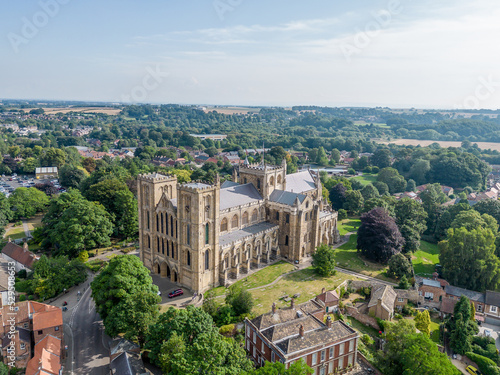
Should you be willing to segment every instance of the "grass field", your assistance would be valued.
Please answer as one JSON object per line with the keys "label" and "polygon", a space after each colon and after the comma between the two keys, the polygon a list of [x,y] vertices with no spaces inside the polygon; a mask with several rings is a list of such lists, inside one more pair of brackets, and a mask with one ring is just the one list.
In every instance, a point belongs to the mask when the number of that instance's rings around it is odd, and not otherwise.
{"label": "grass field", "polygon": [[386,276],[387,266],[371,262],[362,258],[358,253],[356,248],[357,244],[357,234],[350,235],[349,241],[336,249],[335,256],[338,267],[344,268],[353,271],[369,276],[392,282],[396,282],[395,280]]}
{"label": "grass field", "polygon": [[367,185],[376,181],[377,179],[377,174],[363,174],[362,176],[358,176],[350,178],[353,180],[357,180],[360,181],[363,185]]}
{"label": "grass field", "polygon": [[430,329],[431,333],[430,338],[435,342],[438,344],[440,343],[439,338],[439,327],[440,321],[437,319],[431,319]]}
{"label": "grass field", "polygon": [[331,290],[335,288],[345,280],[350,279],[356,279],[352,276],[337,272],[334,276],[327,278],[318,277],[315,273],[313,269],[310,267],[303,270],[286,275],[274,285],[260,289],[251,291],[254,301],[253,313],[259,315],[271,310],[272,303],[276,302],[278,308],[287,306],[291,303],[279,299],[285,295],[291,297],[296,294],[301,294],[296,300],[297,303],[304,303],[319,294],[324,286],[327,290]]}
{"label": "grass field", "polygon": [[359,218],[348,218],[338,223],[338,229],[341,236],[343,236],[348,233],[351,232],[356,232],[359,227],[361,224],[361,222]]}
{"label": "grass field", "polygon": [[435,264],[439,264],[439,250],[437,244],[433,244],[425,241],[421,241],[421,246],[419,250],[412,255],[412,261],[414,268],[416,274],[421,275],[425,274],[429,275],[433,273],[435,269]]}
{"label": "grass field", "polygon": [[[5,231],[4,238],[9,238],[9,237],[13,240],[25,238],[25,234],[23,225],[18,226],[14,226],[14,224],[10,224],[5,227]],[[43,215],[38,215],[26,221],[29,229],[31,231],[40,226],[41,226],[41,222]]]}
{"label": "grass field", "polygon": [[[276,280],[279,276],[289,272],[295,268],[292,264],[282,261],[280,261],[261,270],[256,272],[245,278],[240,280],[233,284],[234,285],[248,289],[254,288],[266,285]],[[218,296],[225,294],[227,289],[223,286],[212,289],[217,297]]]}

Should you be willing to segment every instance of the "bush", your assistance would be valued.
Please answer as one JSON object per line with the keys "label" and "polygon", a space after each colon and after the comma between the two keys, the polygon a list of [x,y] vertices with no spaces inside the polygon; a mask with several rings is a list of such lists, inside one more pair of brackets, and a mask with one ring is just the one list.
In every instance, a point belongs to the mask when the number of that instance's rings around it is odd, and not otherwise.
{"label": "bush", "polygon": [[29,296],[28,294],[28,300],[30,300],[30,301],[34,299],[34,296],[30,294]]}
{"label": "bush", "polygon": [[379,173],[379,167],[377,166],[373,166],[372,169],[372,173],[375,174]]}
{"label": "bush", "polygon": [[219,329],[219,333],[223,335],[228,335],[232,334],[235,328],[235,325],[233,324],[227,324],[229,325],[224,325]]}
{"label": "bush", "polygon": [[342,220],[347,219],[347,211],[343,209],[339,209],[338,212],[338,220]]}
{"label": "bush", "polygon": [[24,293],[28,293],[32,292],[32,284],[30,280],[21,280],[15,284],[15,289],[17,292]]}
{"label": "bush", "polygon": [[394,316],[394,318],[398,319],[402,319],[403,317],[401,314],[397,313],[395,313]]}
{"label": "bush", "polygon": [[372,168],[371,166],[367,166],[364,170],[363,168],[363,173],[367,173],[368,174],[372,173]]}
{"label": "bush", "polygon": [[19,301],[21,302],[26,300],[26,296],[25,294],[21,294],[19,297]]}
{"label": "bush", "polygon": [[367,334],[363,334],[361,338],[361,341],[366,345],[372,345],[374,342],[373,338],[372,338]]}
{"label": "bush", "polygon": [[403,315],[407,316],[411,316],[415,315],[416,311],[415,308],[414,308],[408,304],[404,306],[403,305],[402,311]]}
{"label": "bush", "polygon": [[479,369],[483,375],[500,375],[500,370],[495,363],[495,362],[488,358],[471,352],[467,352],[466,355],[467,357],[478,365]]}
{"label": "bush", "polygon": [[27,273],[26,269],[23,269],[18,272],[18,277],[24,279],[26,279],[27,275]]}
{"label": "bush", "polygon": [[78,258],[83,263],[87,262],[89,258],[89,254],[88,251],[84,250],[79,253]]}
{"label": "bush", "polygon": [[348,168],[347,174],[348,173],[350,175],[355,175],[356,173],[356,171],[352,168]]}
{"label": "bush", "polygon": [[22,221],[20,220],[16,222],[15,221],[15,226],[19,226],[23,225]]}
{"label": "bush", "polygon": [[484,348],[476,344],[475,343],[472,347],[472,351],[476,354],[483,356],[490,359],[496,363],[498,364],[499,362],[499,357],[495,344],[487,344]]}

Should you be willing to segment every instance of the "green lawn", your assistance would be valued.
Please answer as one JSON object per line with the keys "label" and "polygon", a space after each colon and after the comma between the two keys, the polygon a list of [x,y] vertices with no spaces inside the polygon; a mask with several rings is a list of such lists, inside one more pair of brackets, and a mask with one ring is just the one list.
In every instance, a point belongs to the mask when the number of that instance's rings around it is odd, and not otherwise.
{"label": "green lawn", "polygon": [[[249,276],[236,282],[235,285],[248,289],[266,285],[272,282],[281,275],[289,272],[296,268],[291,264],[287,262],[280,261],[261,270],[256,272]],[[213,289],[217,297],[226,293],[226,288],[222,286]]]}
{"label": "green lawn", "polygon": [[425,241],[421,241],[421,246],[419,250],[412,255],[412,261],[414,268],[416,274],[425,276],[425,274],[430,275],[435,271],[435,264],[439,264],[439,250],[437,244],[433,244]]}
{"label": "green lawn", "polygon": [[356,249],[357,243],[357,234],[350,235],[349,241],[336,249],[335,255],[338,267],[344,268],[353,271],[369,276],[379,278],[386,281],[395,282],[395,280],[387,277],[385,274],[387,269],[387,266],[371,262],[361,258]]}
{"label": "green lawn", "polygon": [[431,319],[430,329],[431,333],[430,337],[432,340],[438,344],[440,344],[439,337],[439,329],[440,321],[437,319]]}
{"label": "green lawn", "polygon": [[361,224],[361,222],[359,218],[348,218],[338,223],[338,229],[341,236],[343,236],[348,233],[351,232],[356,232],[359,227]]}
{"label": "green lawn", "polygon": [[10,236],[11,240],[13,240],[20,239],[25,237],[25,232],[22,226],[18,227],[16,227],[8,230],[5,234],[4,236],[7,240]]}
{"label": "green lawn", "polygon": [[360,181],[363,185],[367,185],[376,181],[377,177],[377,174],[363,174],[362,176],[358,176],[350,178],[353,180],[357,180]]}

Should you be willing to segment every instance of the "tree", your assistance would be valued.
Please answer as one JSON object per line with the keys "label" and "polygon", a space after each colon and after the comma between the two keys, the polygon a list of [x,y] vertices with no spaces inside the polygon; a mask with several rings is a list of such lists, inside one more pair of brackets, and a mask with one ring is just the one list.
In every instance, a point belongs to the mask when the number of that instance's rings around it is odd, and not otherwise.
{"label": "tree", "polygon": [[331,160],[333,160],[335,164],[339,163],[341,154],[340,155],[340,151],[338,149],[334,148],[331,152]]}
{"label": "tree", "polygon": [[346,192],[346,199],[344,203],[343,208],[352,213],[355,214],[359,212],[363,209],[364,200],[362,195],[360,191],[358,190],[354,190]]}
{"label": "tree", "polygon": [[416,189],[416,183],[413,179],[409,179],[407,182],[406,191],[409,192],[414,192]]}
{"label": "tree", "polygon": [[472,207],[467,203],[462,203],[449,206],[444,210],[437,220],[434,232],[436,239],[441,240],[446,238],[447,232],[455,218],[463,211],[472,210]]}
{"label": "tree", "polygon": [[361,193],[365,201],[372,198],[376,198],[379,197],[379,192],[376,187],[372,184],[368,184],[361,189]]}
{"label": "tree", "polygon": [[296,361],[287,369],[286,369],[285,365],[280,362],[270,362],[266,361],[264,366],[254,370],[250,372],[245,373],[244,375],[309,375],[313,374],[314,370],[307,365],[304,360]]}
{"label": "tree", "polygon": [[382,169],[383,168],[389,167],[391,164],[391,152],[387,149],[377,149],[371,159],[372,164]]}
{"label": "tree", "polygon": [[475,210],[467,210],[459,213],[452,222],[450,227],[455,229],[460,228],[464,228],[470,231],[471,230],[479,228],[486,229],[490,229],[496,237],[498,230],[498,223],[493,217],[488,214],[481,214]]}
{"label": "tree", "polygon": [[22,161],[21,166],[24,173],[29,174],[34,173],[38,164],[37,160],[33,157],[28,157]]}
{"label": "tree", "polygon": [[48,196],[52,196],[58,193],[59,191],[51,182],[48,182],[44,183],[39,183],[35,184],[35,188],[43,192]]}
{"label": "tree", "polygon": [[418,311],[416,316],[415,317],[415,325],[417,329],[428,337],[430,336],[430,326],[431,322],[430,317],[428,310],[424,310],[423,312]]}
{"label": "tree", "polygon": [[105,209],[99,204],[82,199],[71,203],[69,207],[62,212],[60,216],[60,221],[55,224],[53,228],[48,228],[47,233],[51,243],[55,245],[59,253],[68,255],[72,258],[78,256],[79,252],[85,250],[93,249],[97,247],[109,246],[110,242],[110,237],[113,230],[113,226]]}
{"label": "tree", "polygon": [[373,185],[377,190],[381,196],[384,195],[389,195],[389,190],[388,185],[384,182],[379,181],[375,181],[373,184]]}
{"label": "tree", "polygon": [[[92,292],[92,297],[96,305],[96,309],[100,316],[106,324],[107,319],[115,319],[118,312],[116,307],[120,305],[129,309],[136,305],[133,301],[133,297],[139,298],[144,302],[149,304],[154,302],[155,307],[158,303],[158,299],[151,296],[157,297],[158,287],[152,283],[152,279],[150,275],[150,271],[144,266],[139,258],[133,255],[119,255],[109,261],[108,265],[96,276],[91,284]],[[144,314],[152,313],[152,311],[143,312]],[[117,327],[116,322],[113,327]]]}
{"label": "tree", "polygon": [[81,168],[69,165],[64,165],[66,166],[61,167],[59,171],[59,180],[61,185],[67,188],[79,188],[80,184],[87,176],[86,171]]}
{"label": "tree", "polygon": [[464,354],[471,351],[472,347],[472,338],[478,331],[477,325],[474,320],[474,308],[471,309],[471,304],[468,298],[462,295],[458,302],[455,305],[453,315],[448,318],[445,324],[449,338],[450,336],[450,346],[458,354]]}
{"label": "tree", "polygon": [[500,223],[500,200],[486,199],[476,203],[473,207],[473,209],[477,211],[481,214],[486,214],[490,215],[497,220],[498,223]]}
{"label": "tree", "polygon": [[420,245],[420,237],[426,228],[425,222],[427,215],[421,204],[416,201],[409,198],[403,198],[396,202],[394,209],[396,219],[396,223],[402,235],[405,240],[405,244],[402,251],[406,253],[413,252],[419,249]]}
{"label": "tree", "polygon": [[63,165],[65,163],[66,159],[66,153],[64,150],[56,148],[47,148],[42,156],[41,154],[40,161],[42,166],[55,167],[59,167]]}
{"label": "tree", "polygon": [[440,253],[440,262],[443,267],[443,272],[446,279],[453,285],[477,291],[491,290],[495,290],[500,282],[500,261],[495,254],[495,237],[490,229],[478,228],[470,231],[464,228],[460,228],[454,229],[452,228],[448,230],[448,239],[439,243]]}
{"label": "tree", "polygon": [[421,198],[423,207],[427,214],[427,232],[431,234],[435,232],[435,229],[441,213],[443,210],[441,204],[447,201],[446,195],[442,192],[440,184],[428,184],[423,192],[418,196]]}
{"label": "tree", "polygon": [[404,243],[404,239],[401,235],[397,226],[393,218],[388,215],[387,211],[381,208],[375,208],[361,216],[361,225],[358,230],[357,244],[357,248],[364,256],[370,260],[381,263],[387,263],[391,256],[400,252]]}
{"label": "tree", "polygon": [[321,244],[312,255],[313,260],[312,265],[316,273],[323,277],[329,277],[335,274],[335,268],[336,264],[335,257],[335,251],[332,247],[325,244]]}
{"label": "tree", "polygon": [[36,213],[44,211],[49,203],[49,199],[45,193],[35,188],[18,187],[11,195],[8,199],[10,205],[13,212],[13,219],[29,218],[33,217]]}
{"label": "tree", "polygon": [[233,286],[229,288],[229,291],[226,296],[226,303],[231,306],[234,312],[237,316],[250,313],[253,307],[253,298],[251,294],[248,290],[233,285]]}
{"label": "tree", "polygon": [[428,174],[431,169],[429,160],[421,159],[417,159],[414,163],[410,168],[409,177],[414,180],[417,185],[422,185],[429,181],[429,177]]}
{"label": "tree", "polygon": [[186,309],[179,309],[171,308],[164,313],[160,315],[156,323],[150,327],[145,348],[150,351],[149,356],[152,362],[161,368],[164,373],[175,375],[213,373],[225,375],[237,374],[252,371],[252,364],[246,357],[244,349],[232,339],[225,338],[218,333],[218,329],[214,324],[211,316],[199,308],[187,305]]}
{"label": "tree", "polygon": [[404,191],[406,187],[406,182],[403,176],[402,177],[395,168],[388,167],[383,169],[378,173],[377,180],[379,182],[384,182],[388,187],[390,195],[392,194]]}
{"label": "tree", "polygon": [[338,220],[341,221],[345,219],[347,219],[348,215],[347,216],[347,211],[343,209],[339,209],[338,212]]}
{"label": "tree", "polygon": [[13,218],[13,213],[11,209],[10,204],[8,200],[4,194],[0,194],[0,237],[2,237],[5,232],[5,227],[9,221]]}
{"label": "tree", "polygon": [[409,289],[411,285],[408,280],[406,276],[407,275],[403,275],[400,280],[398,284],[398,288],[404,290],[405,290]]}
{"label": "tree", "polygon": [[400,279],[404,276],[411,277],[412,273],[412,265],[410,261],[406,256],[401,253],[393,255],[390,259],[388,263],[389,269],[388,267],[387,275],[392,278]]}
{"label": "tree", "polygon": [[343,208],[343,206],[346,200],[346,194],[347,190],[343,183],[338,183],[332,187],[330,191],[330,200],[332,204],[332,207],[336,210]]}

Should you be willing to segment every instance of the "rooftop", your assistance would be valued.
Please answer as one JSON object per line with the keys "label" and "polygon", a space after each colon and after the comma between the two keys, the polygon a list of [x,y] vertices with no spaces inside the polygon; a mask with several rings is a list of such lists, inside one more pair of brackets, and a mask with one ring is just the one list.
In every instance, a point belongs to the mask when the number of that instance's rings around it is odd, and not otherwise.
{"label": "rooftop", "polygon": [[286,191],[297,193],[301,193],[309,191],[316,189],[316,185],[313,177],[309,171],[305,171],[290,174],[286,176]]}
{"label": "rooftop", "polygon": [[485,294],[480,292],[472,291],[465,289],[449,285],[447,285],[446,287],[445,285],[445,290],[446,294],[454,295],[455,296],[460,297],[463,295],[470,299],[470,300],[478,302],[485,302]]}
{"label": "rooftop", "polygon": [[423,279],[422,281],[422,285],[434,287],[439,288],[441,288],[441,283],[439,281],[435,280],[427,279]]}
{"label": "rooftop", "polygon": [[257,202],[263,199],[259,192],[257,190],[252,183],[249,183],[241,185],[233,185],[226,187],[220,189],[220,211],[234,207],[251,203]]}
{"label": "rooftop", "polygon": [[26,250],[21,246],[15,244],[9,241],[2,250],[2,253],[6,255],[30,269],[32,268],[33,264],[37,257],[33,253],[26,249]]}
{"label": "rooftop", "polygon": [[270,201],[291,206],[293,206],[296,199],[298,199],[301,204],[305,199],[306,197],[307,196],[299,193],[293,193],[289,191],[279,190],[277,189],[273,191],[269,197]]}
{"label": "rooftop", "polygon": [[263,222],[261,223],[255,224],[239,230],[234,231],[224,234],[219,237],[219,244],[222,248],[231,243],[238,241],[246,237],[251,236],[279,226],[268,222]]}

